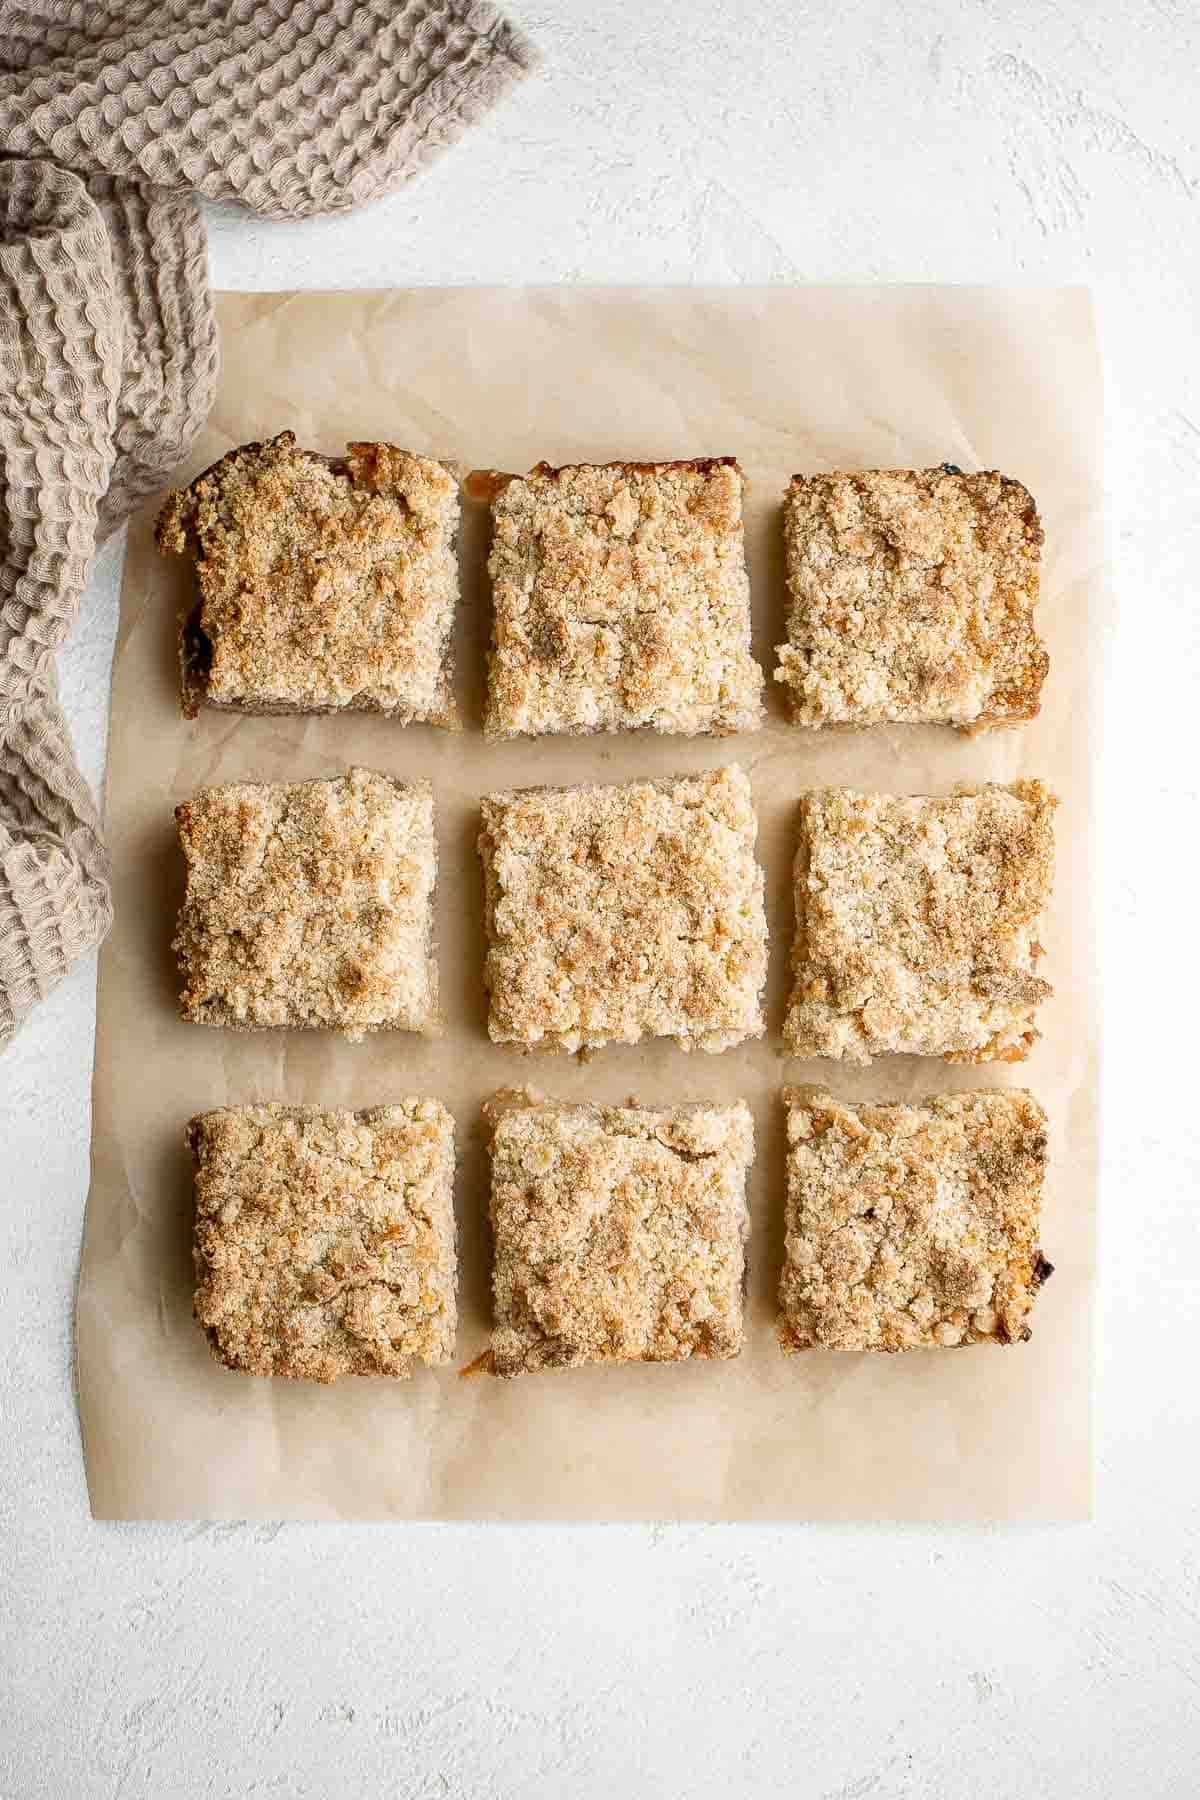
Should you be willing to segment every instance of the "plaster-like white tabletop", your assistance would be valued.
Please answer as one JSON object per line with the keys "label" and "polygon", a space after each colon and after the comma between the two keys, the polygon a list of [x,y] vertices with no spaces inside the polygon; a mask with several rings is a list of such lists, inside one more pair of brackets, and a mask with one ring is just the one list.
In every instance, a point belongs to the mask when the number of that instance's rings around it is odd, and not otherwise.
{"label": "plaster-like white tabletop", "polygon": [[[201,1796],[487,1796],[487,1800],[800,1795],[828,1800],[1191,1797],[1200,1781],[1200,1393],[1196,1347],[1200,1250],[1200,1109],[1195,1072],[1200,559],[1200,16],[1192,0],[887,0],[835,7],[792,0],[517,0],[512,9],[545,49],[546,67],[410,189],[356,217],[284,226],[225,211],[210,214],[213,283],[248,288],[475,281],[1086,280],[1096,287],[1107,366],[1114,564],[1121,608],[1107,694],[1102,880],[1107,1037],[1095,1524],[1054,1530],[882,1529],[95,1526],[88,1517],[70,1375],[71,1303],[86,1186],[95,963],[80,967],[37,1013],[0,1065],[0,1799],[201,1800]],[[61,670],[66,703],[89,776],[100,779],[121,547],[102,554]]]}

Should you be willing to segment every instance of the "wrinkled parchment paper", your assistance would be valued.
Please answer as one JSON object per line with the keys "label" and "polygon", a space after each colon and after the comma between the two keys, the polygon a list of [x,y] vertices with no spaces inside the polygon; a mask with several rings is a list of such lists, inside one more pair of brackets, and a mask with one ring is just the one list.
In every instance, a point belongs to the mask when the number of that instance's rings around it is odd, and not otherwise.
{"label": "wrinkled parchment paper", "polygon": [[[149,513],[131,527],[113,689],[106,820],[115,868],[116,925],[101,957],[92,1173],[78,1305],[80,1407],[93,1512],[99,1517],[344,1518],[1080,1519],[1090,1502],[1090,1323],[1096,1163],[1097,998],[1090,843],[1098,677],[1106,626],[1100,479],[1101,394],[1090,304],[1084,291],[777,288],[752,290],[476,290],[223,296],[219,308],[225,373],[197,470],[232,445],[292,427],[302,444],[328,452],[373,436],[482,467],[737,453],[752,482],[746,515],[758,656],[770,670],[784,615],[778,502],[792,471],[949,462],[1019,475],[1040,500],[1047,536],[1041,623],[1052,657],[1043,713],[1035,725],[974,740],[932,727],[806,734],[789,727],[774,682],[767,728],[739,739],[687,741],[634,735],[487,746],[479,730],[487,617],[485,512],[467,508],[458,655],[466,730],[457,736],[372,718],[180,717],[174,624],[188,576],[153,553]],[[736,758],[752,772],[772,934],[767,1038],[714,1057],[664,1044],[603,1049],[587,1064],[491,1046],[485,1032],[477,799],[493,787],[694,772]],[[190,1171],[182,1130],[191,1113],[222,1104],[266,1099],[363,1107],[410,1093],[440,1096],[459,1123],[460,1328],[455,1366],[400,1382],[349,1379],[329,1388],[232,1374],[214,1363],[191,1317]],[[1025,1066],[974,1070],[918,1059],[883,1059],[866,1071],[784,1058],[779,1037],[792,925],[789,879],[798,794],[831,781],[912,793],[1025,773],[1046,777],[1059,793],[1057,886],[1043,966],[1058,991],[1043,1013],[1044,1037]],[[486,1346],[489,1268],[479,1103],[497,1087],[526,1080],[563,1099],[749,1100],[757,1125],[746,1352],[735,1362],[556,1371],[508,1383],[456,1374]],[[1050,1111],[1053,1153],[1041,1242],[1058,1270],[1038,1303],[1030,1345],[884,1356],[815,1353],[784,1360],[771,1335],[783,1213],[782,1085],[816,1078],[843,1096],[904,1097],[969,1086],[1028,1084]],[[182,878],[171,809],[203,782],[324,776],[355,762],[434,783],[441,862],[437,918],[446,1031],[439,1042],[385,1033],[353,1046],[327,1034],[229,1034],[180,1022],[169,946]]]}

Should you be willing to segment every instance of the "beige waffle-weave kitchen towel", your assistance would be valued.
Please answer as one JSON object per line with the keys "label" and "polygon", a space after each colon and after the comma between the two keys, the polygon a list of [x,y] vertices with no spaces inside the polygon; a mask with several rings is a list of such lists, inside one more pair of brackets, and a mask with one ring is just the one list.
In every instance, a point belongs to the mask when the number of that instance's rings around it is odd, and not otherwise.
{"label": "beige waffle-weave kitchen towel", "polygon": [[218,360],[197,194],[240,202],[269,217],[295,217],[356,206],[404,182],[483,111],[536,60],[527,40],[482,0],[0,0],[0,1049],[32,1006],[105,934],[111,915],[108,869],[95,804],[77,768],[55,691],[54,654],[72,623],[95,546],[185,458],[211,404]]}

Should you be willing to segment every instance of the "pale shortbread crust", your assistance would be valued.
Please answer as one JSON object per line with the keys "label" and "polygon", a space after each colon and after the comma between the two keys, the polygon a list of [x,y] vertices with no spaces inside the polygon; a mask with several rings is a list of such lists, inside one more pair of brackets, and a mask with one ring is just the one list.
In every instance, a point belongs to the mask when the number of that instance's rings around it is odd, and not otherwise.
{"label": "pale shortbread crust", "polygon": [[1022,485],[993,471],[965,474],[946,465],[928,470],[886,470],[793,477],[784,502],[785,557],[790,603],[787,644],[779,646],[776,679],[788,687],[794,720],[805,726],[926,721],[977,729],[1035,717],[1049,661],[1034,624],[1043,534],[1034,500]]}
{"label": "pale shortbread crust", "polygon": [[750,653],[750,602],[742,519],[743,476],[733,458],[659,464],[582,465],[553,469],[546,465],[507,481],[493,501],[493,540],[490,558],[494,621],[489,671],[488,732],[499,737],[639,729],[688,735],[756,730],[761,720],[762,673]]}
{"label": "pale shortbread crust", "polygon": [[756,821],[748,779],[739,767],[658,784],[530,790],[490,795],[483,800],[480,850],[485,872],[490,1033],[494,1041],[574,1050],[654,1036],[675,1037],[684,1049],[720,1050],[764,1031],[759,997],[767,966],[762,872],[754,856]]}
{"label": "pale shortbread crust", "polygon": [[800,841],[795,868],[796,927],[791,998],[784,1035],[792,1055],[866,1061],[882,1053],[911,1053],[973,1063],[1023,1060],[1036,1038],[1035,1009],[1053,990],[1035,971],[1043,949],[1036,937],[1053,879],[1053,795],[1038,781],[962,788],[945,798],[888,796],[835,788],[812,791],[801,802]]}
{"label": "pale shortbread crust", "polygon": [[1029,1093],[1017,1089],[936,1096],[917,1104],[843,1103],[820,1091],[786,1093],[788,1141],[785,1260],[781,1278],[779,1336],[785,1352],[815,1348],[888,1351],[982,1343],[1009,1344],[1029,1338],[1027,1317],[1050,1270],[1038,1246],[1041,1195],[1047,1155],[1045,1113]]}
{"label": "pale shortbread crust", "polygon": [[216,1358],[237,1371],[330,1381],[347,1374],[409,1376],[412,1363],[441,1364],[452,1354],[456,1325],[453,1119],[437,1101],[410,1098],[360,1112],[274,1105],[233,1107],[198,1115],[186,1129],[194,1164],[195,1313]]}
{"label": "pale shortbread crust", "polygon": [[192,558],[197,600],[182,620],[181,649],[184,711],[192,717],[200,704],[257,712],[380,711],[404,723],[421,720],[454,727],[457,721],[450,683],[451,632],[458,591],[456,544],[460,507],[457,470],[386,444],[352,442],[341,460],[298,449],[291,431],[268,442],[235,449],[185,489],[172,493],[159,514],[156,536],[160,549]]}
{"label": "pale shortbread crust", "polygon": [[523,1090],[499,1095],[486,1110],[491,1129],[494,1326],[489,1366],[500,1376],[595,1362],[664,1361],[735,1356],[743,1345],[744,1245],[748,1230],[744,1183],[754,1153],[752,1117],[743,1102],[722,1108],[687,1106],[663,1110],[559,1104]]}
{"label": "pale shortbread crust", "polygon": [[187,866],[187,887],[174,944],[182,979],[181,1010],[191,1022],[237,1028],[332,1027],[353,1038],[375,1028],[428,1029],[437,1017],[437,977],[431,942],[436,856],[430,784],[404,784],[364,769],[351,769],[344,777],[293,784],[234,784],[203,789],[175,810]]}

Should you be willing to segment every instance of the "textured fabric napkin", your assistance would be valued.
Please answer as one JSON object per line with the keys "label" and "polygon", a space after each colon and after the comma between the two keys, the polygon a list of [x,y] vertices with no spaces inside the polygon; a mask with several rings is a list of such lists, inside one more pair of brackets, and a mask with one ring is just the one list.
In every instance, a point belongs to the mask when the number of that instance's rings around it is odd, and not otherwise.
{"label": "textured fabric napkin", "polygon": [[528,41],[484,0],[36,0],[0,3],[0,1049],[32,1006],[104,935],[111,918],[108,867],[95,804],[77,768],[55,689],[54,652],[68,633],[95,547],[186,457],[211,405],[217,370],[217,339],[208,295],[204,233],[194,195],[238,201],[271,218],[347,209],[400,185],[477,117],[536,60]]}

